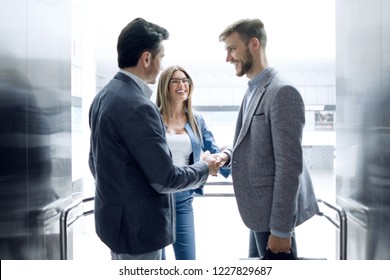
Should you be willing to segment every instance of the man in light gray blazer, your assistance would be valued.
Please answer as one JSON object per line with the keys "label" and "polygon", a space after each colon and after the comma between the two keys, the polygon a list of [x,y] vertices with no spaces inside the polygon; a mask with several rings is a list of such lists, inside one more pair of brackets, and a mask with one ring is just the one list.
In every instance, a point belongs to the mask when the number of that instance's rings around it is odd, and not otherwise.
{"label": "man in light gray blazer", "polygon": [[225,150],[216,156],[221,165],[231,164],[234,189],[239,211],[246,226],[254,233],[259,255],[264,256],[268,250],[275,254],[289,253],[291,249],[296,252],[295,235],[294,231],[295,227],[309,219],[319,211],[309,172],[304,161],[301,142],[305,119],[305,110],[303,101],[299,92],[273,68],[269,67],[265,53],[267,38],[263,23],[257,19],[246,19],[235,22],[224,30],[219,37],[220,41],[224,42],[227,53],[226,60],[235,66],[236,75],[240,77],[245,75],[249,78],[248,89],[244,97],[239,113],[237,121],[233,147]]}

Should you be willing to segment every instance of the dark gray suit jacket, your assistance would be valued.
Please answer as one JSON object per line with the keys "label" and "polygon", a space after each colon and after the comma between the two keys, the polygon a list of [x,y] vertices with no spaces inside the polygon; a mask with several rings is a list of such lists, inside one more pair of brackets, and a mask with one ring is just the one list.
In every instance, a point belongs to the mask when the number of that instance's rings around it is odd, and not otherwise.
{"label": "dark gray suit jacket", "polygon": [[248,116],[243,120],[243,110],[242,105],[239,113],[236,128],[231,164],[234,189],[240,213],[244,222],[250,229],[263,232],[271,229],[283,232],[292,232],[295,226],[301,224],[319,211],[310,176],[304,161],[301,143],[303,130],[305,122],[305,110],[303,101],[298,91],[292,86],[271,67],[257,88],[248,109]]}
{"label": "dark gray suit jacket", "polygon": [[95,205],[95,222],[97,235],[114,253],[141,254],[160,249],[174,242],[174,214],[172,197],[169,193],[196,188],[205,183],[208,176],[208,166],[202,161],[180,168],[173,165],[170,152],[165,139],[165,129],[158,108],[147,98],[145,94],[132,78],[119,72],[95,97],[90,108],[89,119],[91,131],[90,168],[96,180]]}

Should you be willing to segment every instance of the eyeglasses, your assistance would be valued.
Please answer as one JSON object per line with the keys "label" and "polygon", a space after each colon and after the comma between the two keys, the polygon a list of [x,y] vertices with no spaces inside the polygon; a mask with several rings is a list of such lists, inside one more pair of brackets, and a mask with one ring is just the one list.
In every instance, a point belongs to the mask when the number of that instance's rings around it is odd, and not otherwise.
{"label": "eyeglasses", "polygon": [[180,83],[181,82],[185,85],[190,85],[191,83],[191,79],[187,78],[179,79],[175,78],[171,78],[173,79],[169,79],[171,80],[169,81],[171,85],[178,86]]}

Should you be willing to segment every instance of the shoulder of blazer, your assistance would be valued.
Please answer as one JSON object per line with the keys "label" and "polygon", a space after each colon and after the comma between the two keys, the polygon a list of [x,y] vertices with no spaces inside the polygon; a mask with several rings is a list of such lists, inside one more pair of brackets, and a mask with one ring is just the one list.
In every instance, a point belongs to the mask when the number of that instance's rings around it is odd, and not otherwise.
{"label": "shoulder of blazer", "polygon": [[203,127],[204,125],[204,120],[203,116],[199,113],[197,112],[193,112],[193,113],[195,120],[197,123],[199,127]]}
{"label": "shoulder of blazer", "polygon": [[279,72],[274,68],[270,68],[265,75],[261,83],[262,87],[266,88],[276,76]]}
{"label": "shoulder of blazer", "polygon": [[132,86],[136,86],[138,87],[137,83],[130,77],[127,75],[123,73],[119,72],[117,72],[114,77],[114,79],[122,81]]}

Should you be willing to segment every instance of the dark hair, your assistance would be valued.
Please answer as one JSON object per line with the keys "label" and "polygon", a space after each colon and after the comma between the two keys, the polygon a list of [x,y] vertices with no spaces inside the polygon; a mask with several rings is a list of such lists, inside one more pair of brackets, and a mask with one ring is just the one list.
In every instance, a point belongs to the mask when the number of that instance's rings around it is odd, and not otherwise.
{"label": "dark hair", "polygon": [[118,38],[117,46],[118,58],[118,68],[131,67],[137,65],[139,59],[143,52],[148,51],[152,53],[152,58],[156,56],[161,49],[161,41],[169,39],[169,32],[164,28],[140,18],[136,18],[123,28]]}
{"label": "dark hair", "polygon": [[253,37],[257,38],[260,42],[263,49],[265,50],[267,42],[267,36],[263,22],[258,19],[243,19],[235,22],[226,28],[219,36],[219,41],[224,41],[226,38],[228,36],[234,32],[238,33],[242,41],[248,44]]}

